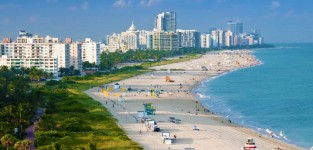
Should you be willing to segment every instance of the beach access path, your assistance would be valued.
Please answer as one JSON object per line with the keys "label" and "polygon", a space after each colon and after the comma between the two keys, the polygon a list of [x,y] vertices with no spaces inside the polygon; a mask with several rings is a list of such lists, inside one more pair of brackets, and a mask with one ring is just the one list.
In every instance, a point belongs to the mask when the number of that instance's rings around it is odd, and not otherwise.
{"label": "beach access path", "polygon": [[[174,149],[181,150],[188,147],[198,150],[241,150],[244,146],[247,138],[253,138],[259,150],[268,150],[280,148],[285,150],[302,149],[293,145],[288,144],[276,139],[269,137],[269,135],[261,135],[247,128],[242,127],[232,123],[228,120],[215,115],[204,108],[195,98],[191,91],[198,83],[207,79],[218,75],[222,73],[240,68],[254,66],[260,63],[251,53],[251,51],[226,51],[213,53],[209,53],[200,58],[185,62],[178,63],[155,67],[156,71],[127,79],[118,82],[121,89],[126,89],[130,88],[131,90],[126,92],[118,89],[112,91],[106,96],[101,92],[101,88],[95,87],[84,92],[106,107],[117,120],[119,125],[126,133],[128,137],[142,145],[144,149],[150,150],[155,149],[161,150]],[[147,127],[137,117],[137,111],[144,111],[143,103],[151,103],[156,110],[155,115],[148,115],[148,117],[154,119],[160,129],[160,132],[147,131]],[[170,132],[170,137],[174,139],[174,134],[176,138],[172,144],[164,144],[162,138],[162,132]],[[176,124],[168,121],[169,117],[179,118],[181,122]],[[158,97],[151,96],[150,89],[156,90],[161,92]],[[165,77],[167,76],[175,82],[166,82]],[[180,71],[169,71],[175,69]],[[198,130],[194,130],[195,125]],[[205,66],[206,70],[201,67]],[[112,84],[106,86],[114,85]]]}

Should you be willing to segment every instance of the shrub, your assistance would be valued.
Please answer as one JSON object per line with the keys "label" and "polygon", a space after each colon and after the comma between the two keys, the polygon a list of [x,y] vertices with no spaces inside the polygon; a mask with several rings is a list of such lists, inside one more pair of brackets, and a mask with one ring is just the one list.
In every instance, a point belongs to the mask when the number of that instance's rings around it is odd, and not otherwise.
{"label": "shrub", "polygon": [[59,139],[67,135],[66,132],[62,132],[53,130],[51,131],[41,131],[35,132],[35,138],[36,136],[34,144],[36,145],[36,147],[40,145],[47,145],[58,140]]}
{"label": "shrub", "polygon": [[47,86],[52,86],[57,85],[61,82],[55,80],[51,80],[47,82],[46,83]]}

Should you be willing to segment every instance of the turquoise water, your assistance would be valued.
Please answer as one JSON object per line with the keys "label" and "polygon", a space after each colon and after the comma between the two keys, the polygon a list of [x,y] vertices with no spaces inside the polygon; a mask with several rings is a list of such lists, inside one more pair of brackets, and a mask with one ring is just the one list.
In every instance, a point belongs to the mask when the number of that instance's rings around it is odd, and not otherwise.
{"label": "turquoise water", "polygon": [[255,50],[254,55],[264,63],[254,67],[242,69],[221,75],[221,76],[211,79],[202,83],[192,92],[198,92],[198,99],[212,111],[220,115],[231,119],[232,121],[244,126],[252,128],[261,133],[268,134],[269,130],[274,133],[274,137],[296,145],[308,148],[313,147],[313,44],[277,44],[276,48]]}

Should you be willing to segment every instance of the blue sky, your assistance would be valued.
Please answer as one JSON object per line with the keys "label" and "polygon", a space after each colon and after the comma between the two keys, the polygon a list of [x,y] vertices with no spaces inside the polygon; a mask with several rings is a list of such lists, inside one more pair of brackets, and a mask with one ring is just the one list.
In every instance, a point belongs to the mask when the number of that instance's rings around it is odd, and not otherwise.
{"label": "blue sky", "polygon": [[254,29],[260,29],[267,43],[288,42],[313,42],[313,8],[313,0],[0,0],[0,38],[6,37],[17,38],[19,29],[24,29],[34,34],[38,34],[43,36],[48,35],[61,38],[71,37],[75,40],[80,40],[89,37],[97,41],[104,39],[105,35],[124,31],[130,26],[132,19],[138,29],[153,30],[154,18],[158,13],[165,11],[173,11],[177,12],[177,27],[181,29],[195,29],[205,33],[211,27],[226,29],[226,21],[230,20],[237,21],[242,21],[244,24],[244,31],[250,31]]}

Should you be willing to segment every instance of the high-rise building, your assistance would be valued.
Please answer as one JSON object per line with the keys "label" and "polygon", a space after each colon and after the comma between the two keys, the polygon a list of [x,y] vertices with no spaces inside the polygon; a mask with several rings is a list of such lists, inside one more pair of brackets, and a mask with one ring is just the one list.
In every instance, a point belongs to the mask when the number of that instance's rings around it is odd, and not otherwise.
{"label": "high-rise building", "polygon": [[242,33],[243,33],[243,24],[242,22],[238,22],[228,21],[227,24],[227,31],[231,31],[234,35],[238,35]]}
{"label": "high-rise building", "polygon": [[69,63],[70,61],[70,66],[72,66],[75,68],[73,69],[82,70],[82,47],[81,43],[75,42],[71,42],[73,43],[69,43],[70,54],[70,58],[68,59],[70,59]]}
{"label": "high-rise building", "polygon": [[150,34],[151,36],[151,31],[141,30],[139,32],[139,49],[144,50],[142,49],[147,49],[148,47],[149,41],[148,41],[149,39]]}
{"label": "high-rise building", "polygon": [[70,66],[70,61],[69,63],[70,57],[70,52],[69,54],[70,49],[69,48],[69,44],[59,43],[54,43],[53,45],[52,43],[52,48],[54,51],[54,57],[57,58],[58,62],[58,68],[69,68]]}
{"label": "high-rise building", "polygon": [[225,31],[218,29],[217,30],[213,30],[212,33],[212,37],[213,45],[212,43],[213,47],[217,47],[220,48],[224,46],[225,42]]}
{"label": "high-rise building", "polygon": [[153,32],[153,38],[152,48],[155,50],[178,50],[178,34],[174,32],[154,31],[156,32]]}
{"label": "high-rise building", "polygon": [[97,65],[101,64],[100,63],[100,44],[91,40],[90,38],[86,38],[84,42],[82,44],[82,61],[84,62],[88,61],[90,63],[95,63]]}
{"label": "high-rise building", "polygon": [[211,48],[212,46],[212,41],[211,34],[201,34],[201,48]]}
{"label": "high-rise building", "polygon": [[234,37],[232,32],[230,31],[226,31],[225,34],[225,46],[229,47],[234,45]]}
{"label": "high-rise building", "polygon": [[38,35],[32,36],[33,35],[22,30],[16,42],[0,43],[0,65],[4,65],[9,67],[14,67],[19,68],[23,67],[28,68],[35,67],[39,69],[42,69],[46,72],[51,73],[55,76],[58,76],[58,71],[60,67],[69,68],[69,44],[59,42],[58,38],[53,38],[49,36],[45,37],[39,37]]}
{"label": "high-rise building", "polygon": [[176,32],[176,27],[177,29],[176,22],[176,12],[162,12],[162,13],[157,15],[155,19],[155,30],[160,31],[172,32]]}
{"label": "high-rise building", "polygon": [[139,35],[138,35],[139,33],[136,28],[134,24],[133,25],[133,21],[131,25],[129,28],[126,32],[122,32],[121,34],[121,38],[122,42],[126,47],[122,50],[127,50],[131,49],[133,50],[138,49],[139,46],[138,45],[139,40],[138,39]]}
{"label": "high-rise building", "polygon": [[179,36],[178,35],[179,40],[178,38],[179,43],[179,47],[194,47],[199,48],[200,46],[200,33],[198,31],[194,30],[183,30],[179,29],[177,30],[176,30]]}
{"label": "high-rise building", "polygon": [[119,34],[114,33],[111,35],[107,35],[106,38],[106,44],[101,44],[101,52],[105,51],[114,52],[117,50],[121,49],[122,46],[120,45],[122,45],[121,40],[121,35]]}
{"label": "high-rise building", "polygon": [[[152,49],[159,50],[178,50],[179,44],[178,39],[178,35],[176,32],[176,13],[174,12],[161,12],[163,13],[157,15],[155,19],[155,28],[153,34],[152,32]],[[149,37],[148,38],[148,44],[151,44],[151,36]]]}

